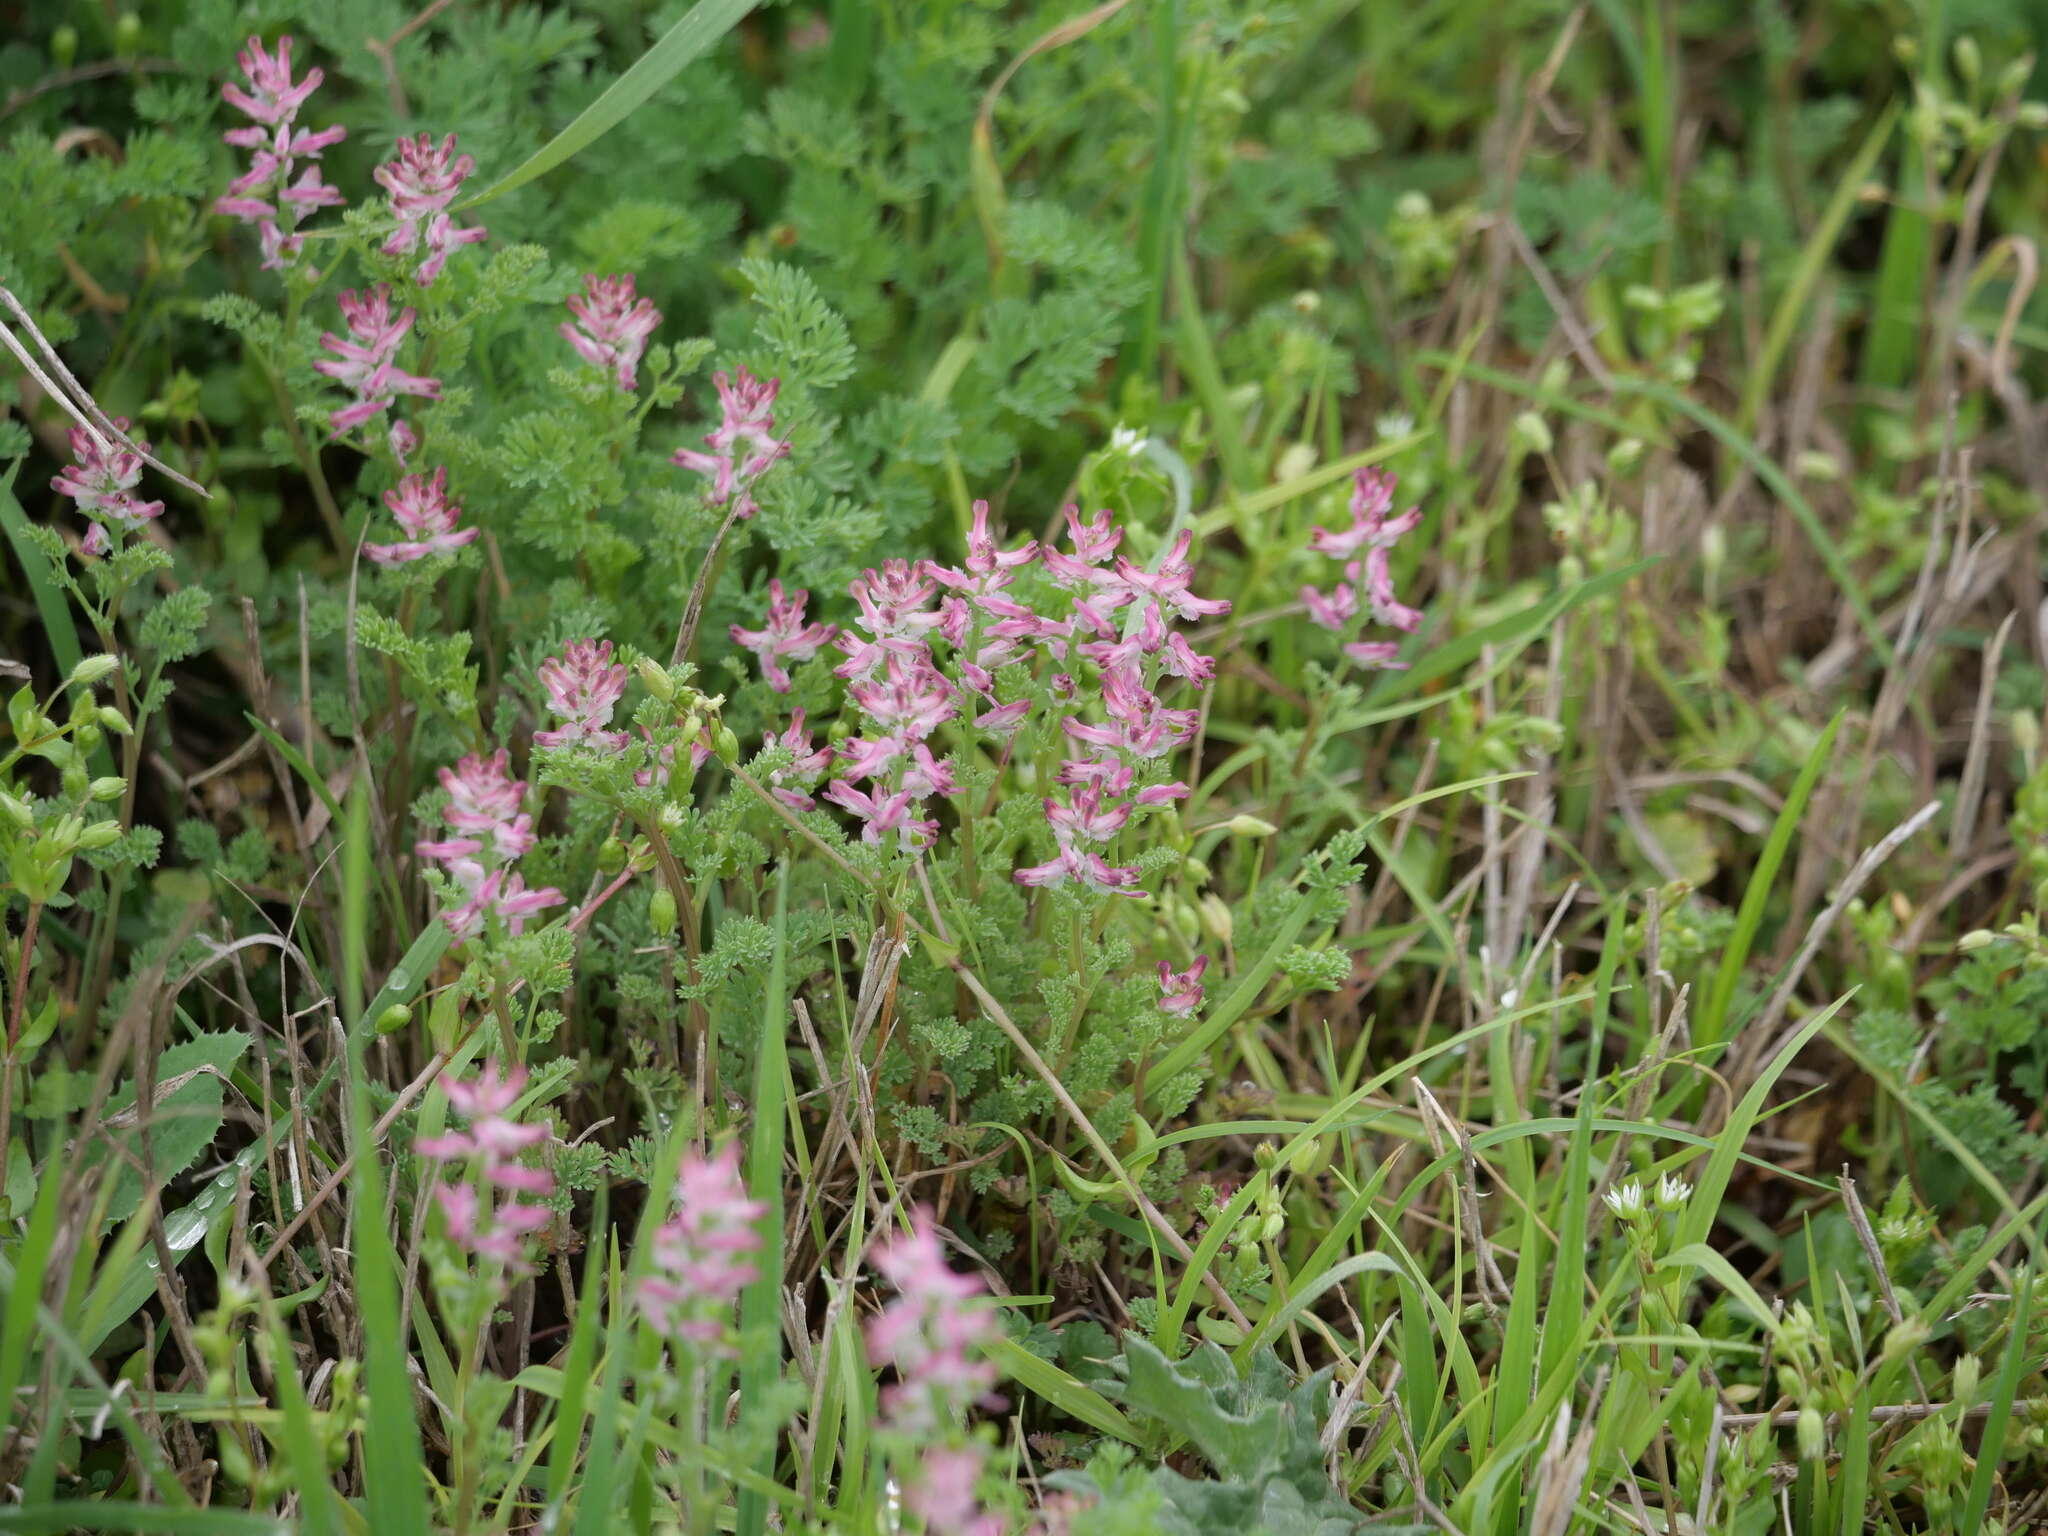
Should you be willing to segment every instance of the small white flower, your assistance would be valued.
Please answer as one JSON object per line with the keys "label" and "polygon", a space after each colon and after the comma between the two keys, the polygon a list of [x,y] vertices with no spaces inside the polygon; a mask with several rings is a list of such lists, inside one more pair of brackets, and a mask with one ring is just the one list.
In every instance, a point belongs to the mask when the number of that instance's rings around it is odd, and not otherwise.
{"label": "small white flower", "polygon": [[1648,1205],[1643,1187],[1638,1181],[1631,1181],[1607,1190],[1603,1197],[1604,1202],[1618,1218],[1631,1221],[1639,1219],[1647,1213]]}
{"label": "small white flower", "polygon": [[1135,459],[1143,450],[1147,441],[1146,433],[1119,423],[1113,430],[1108,447],[1108,452]]}
{"label": "small white flower", "polygon": [[1692,1193],[1692,1185],[1672,1174],[1664,1174],[1659,1180],[1655,1195],[1655,1203],[1661,1211],[1674,1212],[1682,1208]]}
{"label": "small white flower", "polygon": [[1379,441],[1388,442],[1407,437],[1415,431],[1415,418],[1407,412],[1391,412],[1382,415],[1375,421],[1375,431]]}

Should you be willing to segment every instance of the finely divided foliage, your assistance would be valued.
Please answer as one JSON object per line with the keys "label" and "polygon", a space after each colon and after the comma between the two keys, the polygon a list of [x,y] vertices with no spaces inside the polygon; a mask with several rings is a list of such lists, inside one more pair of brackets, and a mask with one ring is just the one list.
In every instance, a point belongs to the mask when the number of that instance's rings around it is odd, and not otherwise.
{"label": "finely divided foliage", "polygon": [[193,4],[45,8],[0,57],[0,314],[19,385],[0,409],[0,675],[0,1530],[1111,1536],[2022,1531],[2048,1520],[2048,1031],[2048,793],[2040,623],[2040,128],[2026,6],[1751,5],[1386,7],[813,5],[588,6]]}

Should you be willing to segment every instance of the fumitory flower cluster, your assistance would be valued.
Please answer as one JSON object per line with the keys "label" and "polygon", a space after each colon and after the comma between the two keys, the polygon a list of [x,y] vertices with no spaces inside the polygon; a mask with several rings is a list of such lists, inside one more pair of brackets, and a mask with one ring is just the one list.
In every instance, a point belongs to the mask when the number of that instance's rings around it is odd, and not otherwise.
{"label": "fumitory flower cluster", "polygon": [[653,1271],[639,1284],[640,1303],[666,1332],[705,1348],[717,1345],[745,1286],[758,1276],[753,1258],[763,1244],[757,1223],[769,1212],[765,1203],[749,1198],[740,1172],[738,1143],[729,1142],[713,1155],[685,1154],[676,1179],[676,1212],[655,1233]]}
{"label": "fumitory flower cluster", "polygon": [[473,1180],[439,1185],[435,1191],[452,1241],[463,1250],[498,1263],[509,1274],[531,1274],[530,1250],[532,1235],[546,1225],[550,1216],[543,1202],[555,1192],[555,1177],[546,1169],[520,1161],[521,1156],[548,1140],[547,1126],[516,1123],[507,1114],[525,1088],[528,1072],[521,1066],[506,1074],[497,1063],[490,1063],[474,1081],[444,1080],[441,1086],[450,1104],[468,1120],[467,1128],[416,1141],[418,1155],[441,1162],[473,1159]]}
{"label": "fumitory flower cluster", "polygon": [[1420,627],[1422,613],[1396,600],[1390,565],[1390,550],[1421,521],[1421,509],[1413,507],[1396,517],[1389,517],[1398,477],[1370,467],[1357,471],[1350,503],[1351,527],[1333,532],[1317,526],[1309,543],[1315,552],[1343,561],[1341,584],[1327,591],[1305,584],[1299,593],[1313,623],[1349,637],[1342,648],[1345,655],[1364,668],[1402,669],[1398,642],[1362,641],[1355,637],[1363,616],[1411,635]]}
{"label": "fumitory flower cluster", "polygon": [[562,748],[585,744],[615,751],[624,747],[629,739],[625,732],[607,729],[614,709],[623,697],[627,680],[625,665],[612,661],[613,647],[609,641],[594,642],[586,639],[568,643],[560,657],[547,659],[538,667],[538,677],[547,693],[550,710],[565,722],[560,728],[535,733],[533,740],[538,747]]}
{"label": "fumitory flower cluster", "polygon": [[438,467],[431,478],[416,473],[405,477],[383,496],[385,505],[410,538],[389,544],[365,543],[362,551],[373,561],[386,567],[409,563],[437,553],[448,553],[477,539],[481,529],[456,527],[463,508],[446,493],[446,467]]}
{"label": "fumitory flower cluster", "polygon": [[663,317],[651,300],[636,295],[636,278],[631,274],[601,278],[589,273],[584,278],[585,292],[565,300],[573,320],[560,323],[559,332],[591,367],[613,374],[619,390],[631,393],[637,386],[637,366]]}
{"label": "fumitory flower cluster", "polygon": [[385,413],[399,394],[438,400],[442,391],[439,380],[401,370],[396,363],[398,349],[415,324],[416,311],[408,306],[393,314],[390,285],[381,283],[371,290],[341,292],[337,300],[350,334],[346,339],[330,331],[323,333],[320,344],[336,356],[314,362],[315,370],[340,382],[355,393],[354,402],[331,413],[330,426],[335,433],[342,434]]}
{"label": "fumitory flower cluster", "polygon": [[450,798],[442,816],[457,837],[418,842],[415,852],[439,863],[467,899],[441,917],[459,941],[482,933],[487,917],[495,916],[513,936],[521,933],[532,914],[563,903],[563,893],[552,887],[530,890],[511,864],[535,845],[532,817],[521,809],[527,786],[510,775],[507,749],[501,748],[490,757],[467,755],[455,767],[440,769],[439,777]]}
{"label": "fumitory flower cluster", "polygon": [[486,239],[486,228],[457,226],[446,209],[476,165],[470,155],[455,156],[456,135],[449,133],[438,145],[424,131],[415,138],[399,138],[396,156],[376,169],[373,178],[386,190],[399,223],[382,248],[385,255],[404,255],[419,249],[423,257],[414,270],[414,281],[424,288],[435,281],[455,247]]}
{"label": "fumitory flower cluster", "polygon": [[710,477],[712,484],[705,501],[716,508],[732,503],[734,519],[749,519],[757,509],[749,488],[777,461],[790,452],[789,440],[774,438],[772,408],[781,381],[756,379],[744,366],[729,374],[721,370],[712,376],[722,409],[721,423],[704,440],[710,452],[686,449],[676,450],[672,463]]}
{"label": "fumitory flower cluster", "polygon": [[869,1363],[894,1370],[896,1379],[880,1396],[884,1426],[918,1446],[915,1462],[899,1471],[905,1507],[931,1531],[996,1536],[1001,1522],[982,1510],[974,1490],[985,1455],[979,1442],[945,1438],[973,1406],[1001,1407],[1001,1400],[991,1394],[997,1371],[979,1352],[1000,1331],[992,1312],[968,1304],[985,1289],[977,1278],[951,1270],[945,1260],[931,1212],[921,1207],[914,1213],[912,1231],[880,1236],[870,1254],[870,1262],[897,1294],[867,1325]]}
{"label": "fumitory flower cluster", "polygon": [[[130,532],[163,514],[163,501],[143,501],[133,493],[143,473],[143,454],[149,451],[149,443],[137,440],[133,449],[111,439],[103,445],[97,434],[82,427],[72,427],[69,436],[75,461],[51,480],[52,489],[72,499],[91,524],[80,546],[86,555],[99,556],[110,547],[108,525]],[[129,430],[127,418],[111,418],[121,433]]]}
{"label": "fumitory flower cluster", "polygon": [[342,204],[340,191],[323,183],[317,163],[298,170],[299,160],[317,161],[323,151],[347,136],[340,125],[312,132],[295,127],[299,110],[325,77],[315,66],[297,84],[291,80],[291,37],[280,37],[274,54],[265,51],[260,38],[251,36],[237,60],[250,88],[231,83],[222,86],[222,98],[254,121],[251,125],[227,131],[222,137],[228,144],[251,151],[251,165],[215,204],[215,211],[256,225],[265,269],[283,269],[297,262],[305,237],[297,232],[300,221],[314,209]]}

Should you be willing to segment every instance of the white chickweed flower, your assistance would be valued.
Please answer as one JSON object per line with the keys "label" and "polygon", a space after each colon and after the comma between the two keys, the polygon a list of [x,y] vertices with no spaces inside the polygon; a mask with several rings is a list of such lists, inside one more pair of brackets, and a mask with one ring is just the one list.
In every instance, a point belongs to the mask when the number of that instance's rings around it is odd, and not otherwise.
{"label": "white chickweed flower", "polygon": [[1655,1194],[1655,1203],[1661,1211],[1674,1212],[1682,1208],[1692,1193],[1692,1185],[1673,1174],[1664,1174],[1659,1180]]}
{"label": "white chickweed flower", "polygon": [[1629,1221],[1637,1220],[1647,1214],[1648,1206],[1644,1190],[1640,1182],[1632,1180],[1627,1183],[1608,1189],[1603,1196],[1604,1203],[1618,1218]]}
{"label": "white chickweed flower", "polygon": [[1108,447],[1109,452],[1134,459],[1143,451],[1147,438],[1144,432],[1120,423],[1113,429]]}

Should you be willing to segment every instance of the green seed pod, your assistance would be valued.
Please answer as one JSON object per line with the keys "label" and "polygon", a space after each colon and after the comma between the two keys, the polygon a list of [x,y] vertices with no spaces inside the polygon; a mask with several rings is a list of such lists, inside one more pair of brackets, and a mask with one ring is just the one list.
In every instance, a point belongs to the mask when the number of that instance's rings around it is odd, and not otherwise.
{"label": "green seed pod", "polygon": [[118,709],[111,706],[104,706],[98,712],[98,724],[101,729],[125,737],[132,734],[132,728],[127,720]]}
{"label": "green seed pod", "polygon": [[95,724],[89,722],[75,727],[73,734],[73,743],[82,752],[91,752],[101,744],[103,738],[100,728]]}
{"label": "green seed pod", "polygon": [[142,36],[142,26],[139,16],[133,12],[123,12],[116,22],[114,37],[114,49],[117,57],[124,58],[134,57],[139,48]]}
{"label": "green seed pod", "polygon": [[97,701],[90,688],[81,688],[74,694],[69,718],[69,722],[74,729],[85,723],[96,720],[98,706]]}
{"label": "green seed pod", "polygon": [[375,1022],[375,1032],[380,1035],[389,1035],[401,1029],[411,1022],[414,1011],[407,1005],[396,1002],[381,1012]]}
{"label": "green seed pod", "polygon": [[70,69],[75,61],[79,44],[79,33],[75,27],[68,24],[55,28],[50,39],[50,55],[55,68],[60,71]]}
{"label": "green seed pod", "polygon": [[600,871],[607,876],[617,875],[624,867],[626,859],[626,850],[622,841],[616,835],[606,839],[598,851],[597,864]]}
{"label": "green seed pod", "polygon": [[740,754],[740,744],[736,733],[729,727],[720,723],[713,738],[714,751],[720,761],[731,767],[737,762]]}
{"label": "green seed pod", "polygon": [[119,798],[128,786],[125,778],[111,775],[93,779],[89,786],[90,797],[95,801],[108,802]]}
{"label": "green seed pod", "polygon": [[649,908],[650,922],[656,934],[664,938],[672,939],[678,931],[678,910],[674,894],[664,885],[657,885],[650,897]]}
{"label": "green seed pod", "polygon": [[65,797],[75,801],[86,800],[90,796],[91,778],[82,764],[75,760],[62,772],[61,781]]}

